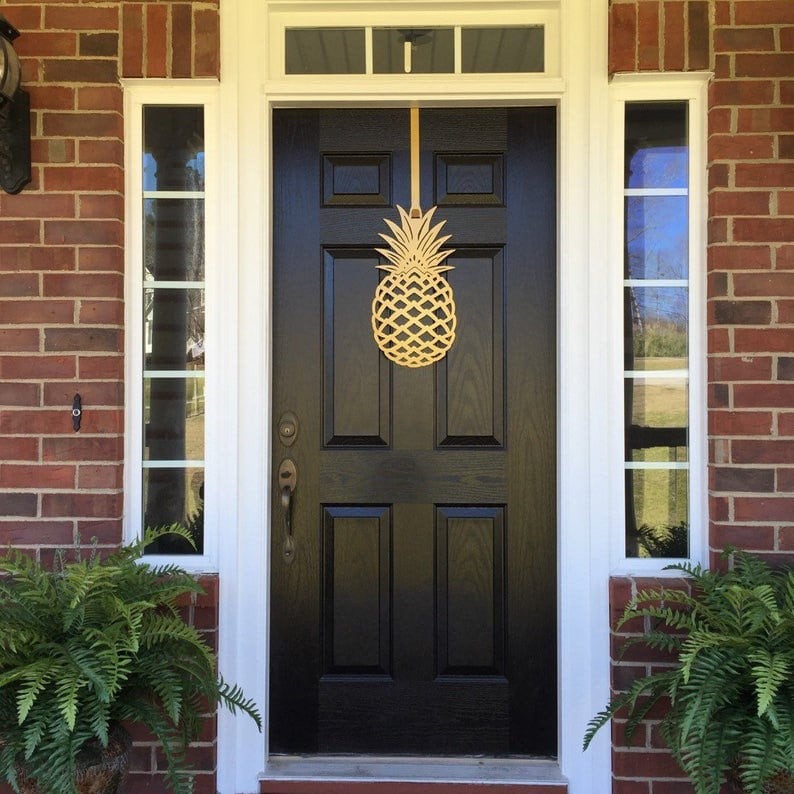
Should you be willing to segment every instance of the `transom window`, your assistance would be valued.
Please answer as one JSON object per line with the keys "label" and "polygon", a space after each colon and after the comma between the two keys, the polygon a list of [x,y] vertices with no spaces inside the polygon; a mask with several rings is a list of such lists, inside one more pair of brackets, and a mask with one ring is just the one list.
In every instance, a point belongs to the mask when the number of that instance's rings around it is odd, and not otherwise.
{"label": "transom window", "polygon": [[268,80],[276,81],[302,75],[321,77],[323,86],[332,83],[334,77],[400,78],[405,82],[407,76],[441,79],[457,76],[461,79],[476,76],[480,82],[490,76],[503,79],[510,76],[547,78],[560,76],[559,0],[496,0],[489,5],[487,14],[472,7],[429,1],[421,6],[393,3],[338,4],[333,11],[289,0],[269,5],[268,22]]}
{"label": "transom window", "polygon": [[285,74],[467,74],[544,72],[544,25],[517,25],[486,27],[382,27],[348,28],[291,27],[285,30]]}

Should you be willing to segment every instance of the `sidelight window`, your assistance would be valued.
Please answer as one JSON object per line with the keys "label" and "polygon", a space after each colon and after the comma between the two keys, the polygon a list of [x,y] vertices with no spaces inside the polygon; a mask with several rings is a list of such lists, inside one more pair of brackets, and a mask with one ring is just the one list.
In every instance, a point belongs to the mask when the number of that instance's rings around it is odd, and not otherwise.
{"label": "sidelight window", "polygon": [[131,387],[128,422],[127,513],[130,535],[139,535],[144,528],[177,524],[190,530],[196,550],[179,537],[161,539],[146,554],[191,556],[205,561],[211,549],[205,531],[206,418],[213,405],[207,393],[207,362],[213,363],[212,335],[207,333],[207,274],[212,266],[207,234],[213,207],[210,181],[215,165],[209,143],[212,137],[212,93],[194,87],[165,91],[163,85],[148,91],[143,83],[128,88],[130,150],[128,154],[128,223],[132,233],[127,293],[129,307],[128,374]]}
{"label": "sidelight window", "polygon": [[621,242],[622,256],[624,500],[625,510],[624,554],[626,560],[686,559],[700,556],[703,506],[702,379],[702,237],[700,233],[700,182],[704,173],[694,135],[699,128],[700,104],[689,98],[643,98],[637,92],[619,103],[618,113],[622,132]]}

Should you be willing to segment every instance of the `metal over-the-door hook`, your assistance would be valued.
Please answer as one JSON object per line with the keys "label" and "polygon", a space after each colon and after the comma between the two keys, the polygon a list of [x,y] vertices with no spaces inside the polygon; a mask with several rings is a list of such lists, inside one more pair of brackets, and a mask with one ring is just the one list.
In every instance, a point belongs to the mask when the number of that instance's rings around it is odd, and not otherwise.
{"label": "metal over-the-door hook", "polygon": [[82,403],[80,394],[76,393],[74,397],[71,413],[72,417],[73,429],[75,432],[80,431],[82,414]]}

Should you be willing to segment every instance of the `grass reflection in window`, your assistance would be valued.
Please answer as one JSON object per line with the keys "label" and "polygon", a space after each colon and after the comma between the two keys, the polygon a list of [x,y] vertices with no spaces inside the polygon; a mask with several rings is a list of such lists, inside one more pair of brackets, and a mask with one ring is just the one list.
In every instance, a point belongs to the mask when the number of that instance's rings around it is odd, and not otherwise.
{"label": "grass reflection in window", "polygon": [[687,102],[641,102],[626,104],[625,123],[624,240],[624,320],[626,557],[680,558],[689,556],[688,383],[688,328],[689,274]]}

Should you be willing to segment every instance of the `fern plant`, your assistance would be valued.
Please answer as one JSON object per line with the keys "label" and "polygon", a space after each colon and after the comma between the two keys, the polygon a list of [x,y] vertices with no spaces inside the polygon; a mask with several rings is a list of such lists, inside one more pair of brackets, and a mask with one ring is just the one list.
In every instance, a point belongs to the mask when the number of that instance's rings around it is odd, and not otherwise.
{"label": "fern plant", "polygon": [[261,718],[253,702],[217,674],[214,654],[195,629],[182,620],[178,606],[185,595],[203,592],[193,576],[176,566],[150,566],[140,559],[143,547],[172,532],[191,542],[187,531],[176,526],[147,532],[143,540],[102,559],[95,551],[86,559],[67,560],[61,551],[51,571],[17,550],[0,555],[0,776],[18,793],[24,780],[33,780],[41,794],[74,794],[77,755],[90,746],[107,747],[113,727],[122,722],[143,723],[161,743],[167,763],[166,779],[175,794],[187,794],[193,790],[185,759],[185,748],[197,736],[201,716],[218,705],[250,715],[261,729]]}
{"label": "fern plant", "polygon": [[725,553],[733,558],[733,567],[725,572],[704,570],[700,565],[676,564],[668,567],[689,577],[689,590],[662,588],[641,590],[625,609],[617,628],[636,618],[645,618],[646,634],[628,639],[626,648],[638,642],[650,648],[674,653],[677,663],[634,682],[629,691],[616,695],[605,709],[590,721],[583,744],[586,750],[597,731],[619,713],[627,716],[627,742],[656,703],[668,704],[659,728],[679,764],[690,778],[697,794],[717,794],[727,779],[736,782],[748,794],[794,790],[794,570],[775,569],[747,553],[728,549]]}

